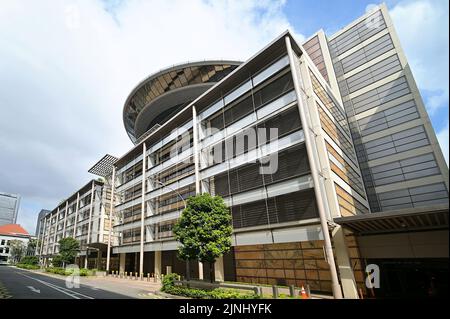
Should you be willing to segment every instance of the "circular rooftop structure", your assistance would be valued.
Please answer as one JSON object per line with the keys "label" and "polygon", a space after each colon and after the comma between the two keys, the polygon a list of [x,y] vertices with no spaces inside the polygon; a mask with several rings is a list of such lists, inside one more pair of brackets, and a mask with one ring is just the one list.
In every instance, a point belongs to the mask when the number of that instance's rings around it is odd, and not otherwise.
{"label": "circular rooftop structure", "polygon": [[139,84],[131,93],[128,97],[124,106],[123,113],[123,119],[126,131],[133,143],[136,144],[143,135],[153,128],[161,125],[216,83],[226,76],[241,64],[241,62],[235,61],[204,61],[200,62],[194,62],[177,65],[162,70],[148,77]]}

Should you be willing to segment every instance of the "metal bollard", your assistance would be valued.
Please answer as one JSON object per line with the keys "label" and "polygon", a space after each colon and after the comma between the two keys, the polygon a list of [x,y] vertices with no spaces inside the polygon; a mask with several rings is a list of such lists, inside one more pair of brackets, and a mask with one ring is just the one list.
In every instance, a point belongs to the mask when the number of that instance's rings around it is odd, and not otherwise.
{"label": "metal bollard", "polygon": [[261,297],[263,297],[263,288],[261,286],[257,286],[258,291],[258,295]]}
{"label": "metal bollard", "polygon": [[275,285],[273,285],[272,288],[273,294],[273,298],[276,299],[278,298],[278,287]]}
{"label": "metal bollard", "polygon": [[150,273],[147,273],[147,280],[149,283],[150,279]]}
{"label": "metal bollard", "polygon": [[139,279],[138,278],[138,272],[135,272],[135,280]]}
{"label": "metal bollard", "polygon": [[125,279],[128,279],[128,272],[125,272]]}
{"label": "metal bollard", "polygon": [[142,282],[143,279],[143,275],[145,274],[141,273],[140,274],[140,279]]}
{"label": "metal bollard", "polygon": [[295,297],[295,289],[294,285],[290,285],[289,287],[290,295],[291,297]]}

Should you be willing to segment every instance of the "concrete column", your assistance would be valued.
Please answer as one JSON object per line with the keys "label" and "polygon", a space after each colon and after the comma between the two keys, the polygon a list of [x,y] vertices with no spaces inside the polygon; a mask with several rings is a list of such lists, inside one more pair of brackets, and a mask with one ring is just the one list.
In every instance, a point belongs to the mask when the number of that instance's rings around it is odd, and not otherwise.
{"label": "concrete column", "polygon": [[86,251],[86,254],[84,262],[84,268],[87,269],[88,267],[88,248]]}
{"label": "concrete column", "polygon": [[73,238],[76,238],[76,231],[78,219],[79,204],[80,196],[79,192],[78,191],[77,196],[76,209],[75,214],[75,218],[73,234]]}
{"label": "concrete column", "polygon": [[[44,242],[45,238],[46,230],[46,219],[44,215],[43,231],[40,245],[40,255],[44,254],[43,253]],[[45,262],[45,259],[44,260]]]}
{"label": "concrete column", "polygon": [[68,211],[68,201],[66,201],[65,211],[64,220],[63,229],[62,238],[65,238],[66,236],[66,226]]}
{"label": "concrete column", "polygon": [[154,270],[155,276],[160,277],[161,273],[162,263],[162,252],[160,251],[155,251],[155,272]]}
{"label": "concrete column", "polygon": [[199,273],[199,279],[202,280],[203,280],[204,276],[203,269],[203,263],[199,261],[198,263]]}
{"label": "concrete column", "polygon": [[56,238],[58,225],[59,209],[59,207],[57,208],[56,219],[54,232],[53,241],[52,253],[55,253],[56,242]]}
{"label": "concrete column", "polygon": [[358,299],[359,297],[356,282],[352,268],[345,239],[345,235],[342,227],[338,225],[333,231],[333,241],[335,249],[337,265],[339,269],[340,276],[344,298],[353,299]]}
{"label": "concrete column", "polygon": [[222,256],[218,258],[217,257],[214,267],[215,281],[222,282],[224,281],[224,269],[223,256]]}
{"label": "concrete column", "polygon": [[126,258],[126,253],[120,253],[119,256],[119,272],[121,273],[125,272]]}
{"label": "concrete column", "polygon": [[304,135],[307,152],[311,173],[314,183],[314,189],[318,210],[325,247],[325,251],[330,268],[332,287],[334,298],[338,299],[342,299],[342,293],[339,281],[333,253],[327,220],[327,215],[330,215],[326,208],[325,204],[323,200],[325,195],[321,193],[320,184],[320,169],[317,156],[317,150],[314,146],[314,135],[310,126],[310,122],[306,112],[308,112],[308,106],[302,93],[303,91],[301,74],[297,69],[297,63],[296,56],[291,46],[290,37],[286,35],[285,41],[290,63],[291,72],[297,97],[299,113]]}
{"label": "concrete column", "polygon": [[109,219],[109,232],[107,250],[107,252],[106,271],[109,272],[110,268],[110,255],[111,247],[112,225],[113,212],[114,208],[115,200],[114,202],[115,180],[115,166],[113,166],[111,184],[111,191]]}
{"label": "concrete column", "polygon": [[145,196],[146,190],[145,192],[146,180],[146,145],[144,141],[143,145],[142,176],[142,185],[141,208],[141,222],[140,245],[140,249],[139,270],[139,274],[143,274],[144,256],[144,252],[145,230],[145,217],[146,213]]}
{"label": "concrete column", "polygon": [[[88,229],[87,240],[87,244],[90,244],[91,240],[91,226],[92,218],[94,203],[95,183],[96,182],[92,181],[91,196],[91,203],[89,213]],[[87,258],[86,259],[87,261]],[[87,265],[87,262],[86,263]]]}
{"label": "concrete column", "polygon": [[45,254],[48,254],[49,250],[49,243],[51,227],[51,214],[49,214],[49,218],[47,222],[47,229],[48,227],[47,238],[46,245]]}

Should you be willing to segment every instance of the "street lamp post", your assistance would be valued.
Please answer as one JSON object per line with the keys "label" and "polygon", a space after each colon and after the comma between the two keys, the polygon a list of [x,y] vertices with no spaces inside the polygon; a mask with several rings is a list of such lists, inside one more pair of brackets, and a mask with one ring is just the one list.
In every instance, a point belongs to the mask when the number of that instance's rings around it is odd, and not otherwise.
{"label": "street lamp post", "polygon": [[[171,190],[176,193],[181,200],[182,200],[184,207],[185,210],[187,206],[187,205],[185,200],[180,193],[176,190],[168,186],[164,183],[151,177],[147,177],[152,181],[158,183],[158,184]],[[190,269],[189,260],[186,260],[186,278],[188,282],[190,279]]]}

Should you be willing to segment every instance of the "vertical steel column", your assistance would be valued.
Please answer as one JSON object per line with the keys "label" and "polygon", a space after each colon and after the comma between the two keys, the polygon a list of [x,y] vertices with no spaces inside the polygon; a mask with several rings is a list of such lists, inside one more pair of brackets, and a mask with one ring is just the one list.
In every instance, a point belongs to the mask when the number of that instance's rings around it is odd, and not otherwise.
{"label": "vertical steel column", "polygon": [[[197,114],[195,106],[192,106],[193,128],[193,148],[194,158],[195,178],[195,182],[196,194],[200,194],[201,193],[200,186],[199,165],[199,158],[198,137],[198,131]],[[199,279],[203,279],[203,265],[199,260]]]}
{"label": "vertical steel column", "polygon": [[197,114],[195,106],[192,106],[193,128],[193,146],[194,160],[195,176],[195,180],[196,194],[201,194],[200,187],[199,164],[199,156],[198,151],[199,153],[198,142],[198,131]]}
{"label": "vertical steel column", "polygon": [[109,224],[109,234],[108,239],[107,254],[106,269],[107,273],[109,272],[110,268],[110,254],[111,246],[112,226],[112,221],[114,206],[115,200],[114,202],[115,180],[115,166],[113,166],[112,176],[111,183],[111,194],[110,203]]}
{"label": "vertical steel column", "polygon": [[342,291],[340,286],[335,263],[328,226],[326,216],[325,208],[322,199],[322,195],[319,188],[320,183],[319,176],[319,171],[315,162],[313,155],[314,150],[312,145],[309,126],[306,117],[305,110],[308,106],[304,105],[301,93],[302,88],[300,86],[297,72],[295,67],[296,63],[289,36],[286,36],[285,39],[290,65],[292,75],[296,92],[300,117],[305,139],[305,145],[307,150],[307,154],[311,170],[311,174],[314,182],[314,190],[319,213],[322,231],[324,238],[326,256],[330,267],[332,286],[333,294],[336,299],[342,299]]}
{"label": "vertical steel column", "polygon": [[144,141],[143,145],[142,174],[142,183],[141,210],[141,228],[140,249],[140,255],[139,274],[143,274],[144,254],[144,245],[145,225],[144,227],[145,219],[145,212],[146,214],[145,205],[145,197],[146,175],[146,145]]}

